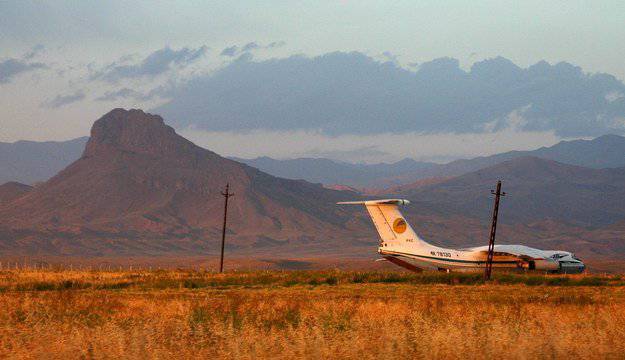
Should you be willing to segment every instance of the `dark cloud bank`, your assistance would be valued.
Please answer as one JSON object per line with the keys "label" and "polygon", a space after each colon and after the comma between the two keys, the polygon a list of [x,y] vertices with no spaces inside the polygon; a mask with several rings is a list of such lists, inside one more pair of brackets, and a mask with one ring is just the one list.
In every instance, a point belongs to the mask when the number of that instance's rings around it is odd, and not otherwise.
{"label": "dark cloud bank", "polygon": [[319,129],[328,134],[370,134],[384,132],[470,132],[493,131],[511,125],[529,131],[554,130],[559,136],[591,136],[625,131],[625,85],[609,74],[586,74],[579,67],[563,62],[554,65],[541,61],[527,68],[521,68],[505,58],[499,57],[475,63],[468,72],[461,69],[456,59],[442,58],[420,64],[417,71],[409,71],[389,62],[379,62],[359,52],[346,53],[336,52],[313,58],[302,56],[253,62],[250,57],[242,57],[216,72],[196,78],[171,91],[171,101],[153,111],[163,115],[171,122],[181,127],[193,125],[200,129],[222,131],[257,129],[281,130],[300,129]]}

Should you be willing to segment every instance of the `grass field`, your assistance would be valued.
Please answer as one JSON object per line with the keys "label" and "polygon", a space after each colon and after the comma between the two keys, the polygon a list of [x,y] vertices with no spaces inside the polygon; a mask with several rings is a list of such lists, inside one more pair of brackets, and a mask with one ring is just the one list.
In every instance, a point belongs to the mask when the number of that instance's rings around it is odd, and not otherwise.
{"label": "grass field", "polygon": [[238,358],[495,358],[624,358],[625,349],[625,278],[618,276],[586,276],[497,275],[492,283],[484,284],[480,274],[465,274],[334,271],[261,271],[220,274],[179,270],[157,271],[47,271],[9,270],[0,272],[0,358],[7,358]]}

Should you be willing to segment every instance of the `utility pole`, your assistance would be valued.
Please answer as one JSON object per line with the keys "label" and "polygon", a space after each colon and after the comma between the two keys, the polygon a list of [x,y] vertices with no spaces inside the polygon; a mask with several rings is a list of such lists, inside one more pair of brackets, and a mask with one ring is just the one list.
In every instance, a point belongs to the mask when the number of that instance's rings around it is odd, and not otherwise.
{"label": "utility pole", "polygon": [[222,273],[223,271],[224,249],[225,247],[226,225],[227,217],[228,203],[228,199],[232,196],[234,196],[234,194],[229,192],[229,183],[227,183],[225,190],[225,192],[221,192],[222,196],[224,196],[225,200],[224,214],[223,223],[222,236],[221,247],[220,268],[219,272]]}
{"label": "utility pole", "polygon": [[493,212],[491,225],[489,242],[487,260],[485,270],[485,280],[490,280],[491,278],[493,257],[494,255],[494,247],[498,215],[498,212],[500,197],[506,195],[506,193],[501,191],[502,181],[497,182],[496,190],[491,190],[491,194],[495,194],[495,198]]}

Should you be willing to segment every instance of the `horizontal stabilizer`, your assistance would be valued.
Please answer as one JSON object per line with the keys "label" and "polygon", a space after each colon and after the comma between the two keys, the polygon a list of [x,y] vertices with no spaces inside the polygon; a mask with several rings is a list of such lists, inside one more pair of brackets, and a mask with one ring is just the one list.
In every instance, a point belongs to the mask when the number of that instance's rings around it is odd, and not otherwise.
{"label": "horizontal stabilizer", "polygon": [[[397,251],[413,251],[417,248],[430,246],[419,237],[407,222],[399,209],[401,205],[407,205],[411,203],[407,200],[403,199],[380,199],[378,200],[372,200],[341,202],[336,204],[359,205],[364,205],[372,220],[381,240],[379,245],[380,249],[384,248],[386,250],[393,249]],[[395,260],[387,260],[392,262]]]}

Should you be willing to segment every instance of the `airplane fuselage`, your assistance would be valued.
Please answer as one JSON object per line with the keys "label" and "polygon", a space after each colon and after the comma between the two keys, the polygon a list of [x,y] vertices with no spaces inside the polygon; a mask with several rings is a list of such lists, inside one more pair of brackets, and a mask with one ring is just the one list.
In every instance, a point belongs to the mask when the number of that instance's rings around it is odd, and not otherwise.
{"label": "airplane fuselage", "polygon": [[[433,251],[427,255],[387,250],[379,247],[378,252],[384,259],[397,265],[413,271],[430,270],[468,272],[483,271],[486,266],[486,256],[481,253],[474,253],[468,249],[461,252],[468,252],[462,255],[457,250],[449,249],[446,251]],[[496,255],[493,257],[492,268],[496,271],[540,271],[552,273],[567,273],[571,274],[584,272],[586,266],[579,260],[575,258],[571,253],[561,252],[557,255],[564,255],[561,262],[554,258],[538,259],[522,259],[517,256],[505,255]]]}

